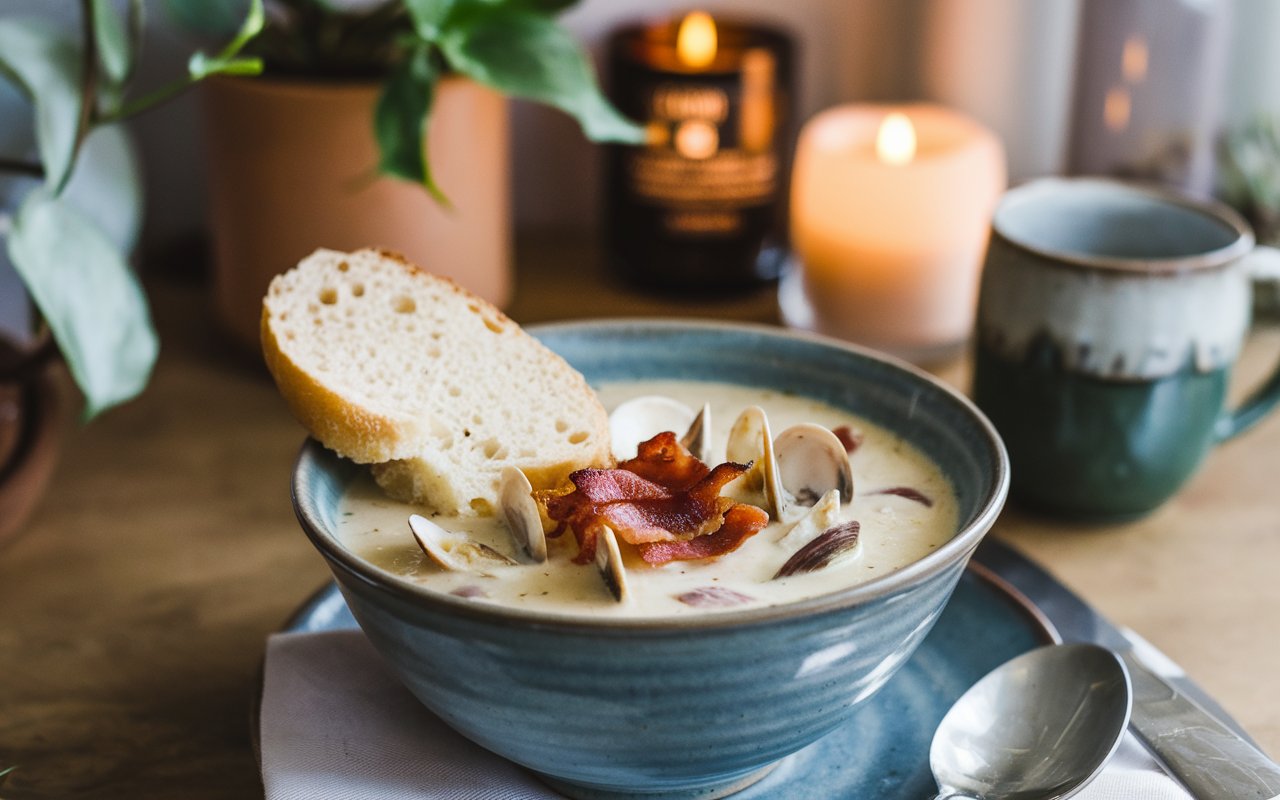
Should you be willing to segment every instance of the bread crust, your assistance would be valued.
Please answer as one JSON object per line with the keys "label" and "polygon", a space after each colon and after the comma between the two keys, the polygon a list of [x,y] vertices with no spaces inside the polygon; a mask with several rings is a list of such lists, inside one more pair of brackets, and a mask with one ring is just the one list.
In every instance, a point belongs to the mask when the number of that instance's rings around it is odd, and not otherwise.
{"label": "bread crust", "polygon": [[414,454],[413,443],[421,438],[418,427],[410,421],[397,420],[373,413],[348,401],[316,380],[283,352],[270,322],[270,311],[264,302],[261,320],[261,336],[264,360],[293,416],[318,440],[328,448],[358,463],[372,464],[409,457]]}
{"label": "bread crust", "polygon": [[[563,483],[574,469],[611,463],[608,416],[583,376],[492,305],[450,280],[433,275],[396,252],[368,248],[351,254],[319,250],[298,266],[311,268],[290,280],[290,272],[276,278],[264,299],[260,324],[264,360],[292,414],[326,447],[356,462],[371,464],[378,483],[395,499],[427,505],[445,514],[490,514],[496,509],[497,471],[505,463],[522,469],[536,488],[549,488]],[[415,375],[414,348],[444,347],[445,351],[476,360],[439,374],[425,368],[421,382],[406,389],[420,397],[444,398],[445,386],[464,387],[458,399],[405,404],[398,401],[406,383],[390,384],[389,402],[369,402],[369,388],[382,382],[354,384],[349,377],[334,377],[334,364],[325,365],[336,351],[351,357],[350,344],[372,350],[385,344],[382,339],[359,339],[361,328],[318,356],[301,320],[327,326],[329,341],[350,316],[341,316],[348,300],[337,301],[335,289],[324,288],[319,302],[307,292],[344,281],[372,279],[381,293],[370,291],[387,302],[387,262],[405,273],[396,277],[424,283],[405,287],[418,297],[419,312],[424,295],[438,311],[424,323],[412,320],[418,331],[405,340],[410,356],[400,353],[396,375]],[[530,366],[539,371],[532,387],[541,402],[525,404],[500,385],[518,375],[529,381]],[[484,441],[477,445],[468,421],[482,412],[488,423]],[[487,462],[477,463],[476,447],[493,446]],[[553,419],[567,419],[561,433],[549,433]],[[491,416],[516,422],[510,427],[496,427]],[[488,384],[471,398],[467,385]],[[444,320],[449,328],[432,327],[431,319]],[[458,451],[470,448],[472,455],[464,458]],[[340,295],[350,299],[350,284]]]}

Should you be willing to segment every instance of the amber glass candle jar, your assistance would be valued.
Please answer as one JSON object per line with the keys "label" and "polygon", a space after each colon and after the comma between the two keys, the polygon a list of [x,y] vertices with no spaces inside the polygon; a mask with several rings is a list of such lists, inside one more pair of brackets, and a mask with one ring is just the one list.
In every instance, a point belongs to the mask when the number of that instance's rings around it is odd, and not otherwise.
{"label": "amber glass candle jar", "polygon": [[752,23],[714,18],[699,11],[662,23],[632,25],[616,32],[609,41],[608,70],[611,97],[623,113],[646,124],[650,141],[642,146],[615,146],[610,149],[607,176],[606,234],[608,257],[614,273],[628,283],[650,289],[703,293],[742,291],[776,280],[785,261],[785,211],[783,203],[791,129],[793,46],[780,30]]}

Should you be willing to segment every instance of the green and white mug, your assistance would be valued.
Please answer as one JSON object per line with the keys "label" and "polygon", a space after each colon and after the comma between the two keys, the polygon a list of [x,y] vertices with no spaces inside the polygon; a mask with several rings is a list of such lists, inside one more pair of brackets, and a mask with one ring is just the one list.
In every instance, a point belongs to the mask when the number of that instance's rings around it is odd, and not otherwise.
{"label": "green and white mug", "polygon": [[1163,189],[1103,179],[1053,179],[1036,180],[1006,193],[995,213],[980,293],[973,396],[1004,437],[1012,462],[1012,496],[1023,504],[1058,516],[1105,521],[1137,517],[1150,512],[1178,491],[1213,446],[1244,431],[1280,402],[1280,368],[1237,408],[1226,407],[1228,380],[1250,322],[1252,275],[1258,262],[1280,258],[1279,252],[1257,246],[1246,222],[1228,207]]}

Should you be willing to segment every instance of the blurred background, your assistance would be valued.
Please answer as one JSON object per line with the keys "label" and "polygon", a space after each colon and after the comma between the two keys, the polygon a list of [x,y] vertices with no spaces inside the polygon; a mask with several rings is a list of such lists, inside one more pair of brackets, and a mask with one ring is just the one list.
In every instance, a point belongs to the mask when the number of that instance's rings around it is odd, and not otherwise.
{"label": "blurred background", "polygon": [[[797,114],[801,121],[824,107],[851,101],[934,100],[964,111],[993,129],[1005,143],[1010,183],[1068,170],[1075,79],[1089,64],[1077,59],[1082,7],[1080,0],[796,0],[781,4],[767,0],[704,0],[699,7],[777,23],[793,33],[797,47]],[[1280,3],[1268,0],[1150,0],[1157,26],[1173,24],[1180,14],[1193,14],[1207,21],[1198,31],[1203,54],[1181,48],[1177,55],[1202,72],[1209,104],[1193,110],[1218,133],[1266,113],[1280,113],[1280,49],[1273,44],[1280,27]],[[515,224],[518,230],[593,231],[600,218],[602,184],[597,149],[580,135],[572,119],[546,108],[515,102],[512,113]],[[203,233],[207,203],[198,97],[193,92],[132,122],[142,160],[147,209],[142,239],[145,254]],[[674,0],[588,0],[566,12],[562,21],[600,57],[607,33],[624,21],[673,15],[691,6]],[[141,82],[182,71],[195,40],[164,13],[164,4],[152,3]],[[71,24],[78,13],[76,3],[45,0],[5,0],[3,13],[59,16]],[[7,123],[0,116],[0,138]]]}

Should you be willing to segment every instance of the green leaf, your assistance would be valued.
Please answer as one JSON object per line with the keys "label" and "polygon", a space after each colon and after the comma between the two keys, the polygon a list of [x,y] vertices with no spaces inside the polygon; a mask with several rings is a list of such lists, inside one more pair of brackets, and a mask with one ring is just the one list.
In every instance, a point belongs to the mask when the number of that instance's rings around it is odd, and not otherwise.
{"label": "green leaf", "polygon": [[36,139],[46,179],[56,192],[61,190],[69,176],[74,161],[82,99],[80,93],[81,52],[76,42],[67,34],[38,20],[0,19],[0,75],[14,83],[34,103]]}
{"label": "green leaf", "polygon": [[414,23],[415,30],[420,37],[427,41],[435,41],[440,34],[441,29],[450,13],[454,8],[456,0],[404,0],[404,4],[408,9]]}
{"label": "green leaf", "polygon": [[117,13],[110,0],[89,0],[93,22],[93,31],[104,76],[111,85],[119,86],[130,73],[133,56],[124,22]]}
{"label": "green leaf", "polygon": [[426,157],[426,132],[439,73],[431,59],[431,46],[423,44],[415,48],[394,71],[384,85],[375,109],[374,127],[380,153],[379,168],[382,172],[422,184],[440,204],[449,205],[447,198],[433,180]]}
{"label": "green leaf", "polygon": [[86,397],[85,419],[133,397],[145,387],[159,348],[150,320],[144,293],[122,256],[103,232],[71,205],[40,188],[31,192],[20,207],[8,236],[8,254],[53,334],[75,380]]}
{"label": "green leaf", "polygon": [[642,143],[645,137],[643,129],[617,112],[601,94],[587,56],[570,34],[549,17],[528,11],[492,6],[459,16],[440,39],[440,45],[450,65],[458,71],[508,94],[548,104],[561,109],[577,119],[587,137],[595,141]]}

